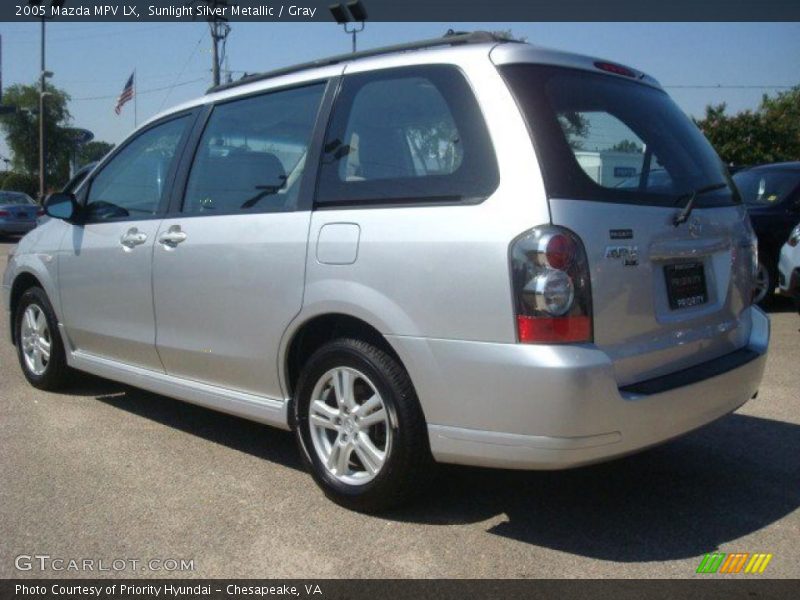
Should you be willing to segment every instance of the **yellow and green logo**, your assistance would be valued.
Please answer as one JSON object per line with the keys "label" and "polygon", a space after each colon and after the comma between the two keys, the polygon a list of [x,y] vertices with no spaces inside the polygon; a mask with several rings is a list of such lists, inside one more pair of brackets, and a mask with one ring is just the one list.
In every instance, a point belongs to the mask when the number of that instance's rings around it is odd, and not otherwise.
{"label": "yellow and green logo", "polygon": [[727,553],[716,552],[707,554],[706,553],[696,571],[697,573],[710,574],[716,573],[725,574],[730,574],[745,573],[750,574],[763,573],[773,556],[773,554],[761,553]]}

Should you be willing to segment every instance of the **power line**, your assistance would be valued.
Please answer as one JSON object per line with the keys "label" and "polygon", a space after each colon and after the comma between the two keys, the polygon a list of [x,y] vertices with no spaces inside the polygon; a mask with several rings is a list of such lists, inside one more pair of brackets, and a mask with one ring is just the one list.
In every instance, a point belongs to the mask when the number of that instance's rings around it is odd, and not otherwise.
{"label": "power line", "polygon": [[[139,91],[136,93],[143,95],[187,85],[203,81],[207,78],[202,77],[182,82],[173,84],[169,86],[165,86]],[[84,101],[103,100],[117,98],[119,94],[113,94],[109,95],[77,98],[71,98],[71,101]]]}
{"label": "power line", "polygon": [[[108,30],[85,34],[81,34],[77,38],[74,31],[70,30],[69,33],[57,31],[48,35],[48,41],[60,42],[61,41],[68,41],[72,42],[111,36],[118,36],[127,31],[123,29]],[[137,35],[145,32],[163,29],[168,27],[172,27],[172,24],[158,26],[141,28],[136,30]],[[38,42],[33,39],[13,39],[9,41],[13,44],[33,44]],[[30,38],[29,34],[18,31],[4,32],[4,35],[18,36]],[[60,33],[64,33],[64,35],[57,35]],[[91,31],[88,27],[86,30]]]}
{"label": "power line", "polygon": [[194,56],[197,50],[200,46],[204,38],[204,33],[198,40],[181,69],[173,81],[173,84],[169,88],[169,90],[162,100],[157,111],[159,113],[169,97],[172,91],[177,84],[175,83],[183,74],[185,70]]}

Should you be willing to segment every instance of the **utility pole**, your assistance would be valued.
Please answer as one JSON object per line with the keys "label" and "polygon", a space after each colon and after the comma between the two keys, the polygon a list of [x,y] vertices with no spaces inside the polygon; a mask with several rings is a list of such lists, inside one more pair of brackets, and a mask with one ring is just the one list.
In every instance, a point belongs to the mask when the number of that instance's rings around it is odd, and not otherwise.
{"label": "utility pole", "polygon": [[232,28],[228,25],[228,19],[222,16],[225,8],[229,7],[228,0],[200,0],[212,9],[207,19],[212,40],[212,76],[213,86],[220,86],[221,79],[220,74],[221,66],[225,59],[226,49],[226,40]]}

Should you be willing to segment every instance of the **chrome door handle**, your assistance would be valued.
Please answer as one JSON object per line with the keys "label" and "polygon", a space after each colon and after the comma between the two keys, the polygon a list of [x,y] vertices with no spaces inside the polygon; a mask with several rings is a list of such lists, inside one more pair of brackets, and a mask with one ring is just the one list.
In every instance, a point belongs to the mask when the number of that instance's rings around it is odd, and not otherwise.
{"label": "chrome door handle", "polygon": [[133,249],[135,246],[143,244],[147,241],[147,235],[134,227],[130,229],[124,234],[121,236],[120,241],[121,245],[127,249]]}
{"label": "chrome door handle", "polygon": [[168,231],[159,236],[159,243],[163,245],[165,248],[170,249],[174,248],[188,238],[187,234],[182,231],[179,225],[173,225],[168,230]]}

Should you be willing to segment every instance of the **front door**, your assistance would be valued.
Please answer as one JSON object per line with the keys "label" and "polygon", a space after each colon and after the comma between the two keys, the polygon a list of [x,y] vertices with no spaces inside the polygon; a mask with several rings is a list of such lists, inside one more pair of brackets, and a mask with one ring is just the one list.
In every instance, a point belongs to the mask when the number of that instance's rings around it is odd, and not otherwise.
{"label": "front door", "polygon": [[75,350],[141,367],[163,370],[156,351],[151,275],[153,249],[164,203],[168,196],[176,157],[191,120],[188,114],[158,124],[131,138],[90,180],[80,224],[71,224],[71,230],[64,237],[59,258],[59,283],[64,324],[69,342]]}

